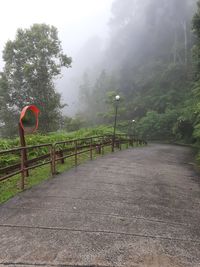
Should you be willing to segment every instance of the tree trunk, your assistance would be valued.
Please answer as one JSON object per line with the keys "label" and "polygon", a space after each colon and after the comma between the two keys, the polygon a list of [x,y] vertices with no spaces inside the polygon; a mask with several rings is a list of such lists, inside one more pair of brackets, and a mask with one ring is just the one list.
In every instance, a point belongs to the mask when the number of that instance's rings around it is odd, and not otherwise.
{"label": "tree trunk", "polygon": [[188,43],[187,28],[186,21],[185,21],[181,24],[183,24],[184,36],[184,43],[185,57],[185,65],[189,64],[188,63]]}
{"label": "tree trunk", "polygon": [[174,51],[173,52],[174,64],[178,63],[177,62],[177,33],[176,28],[175,26],[174,35],[174,50],[173,48]]}

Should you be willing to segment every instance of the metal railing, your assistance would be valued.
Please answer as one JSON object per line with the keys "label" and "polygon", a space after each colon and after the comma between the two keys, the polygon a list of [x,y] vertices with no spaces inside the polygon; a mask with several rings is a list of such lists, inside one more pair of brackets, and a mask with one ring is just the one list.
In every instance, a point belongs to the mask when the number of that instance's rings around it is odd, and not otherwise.
{"label": "metal railing", "polygon": [[[74,165],[77,166],[78,164],[78,156],[82,154],[89,153],[90,160],[93,160],[94,153],[99,154],[104,154],[104,148],[110,146],[112,153],[116,148],[121,150],[123,144],[126,144],[126,147],[133,146],[134,144],[141,145],[146,144],[146,142],[138,139],[134,139],[133,136],[121,135],[116,135],[114,139],[112,135],[104,135],[102,136],[96,136],[85,138],[80,139],[68,140],[60,142],[37,145],[33,146],[19,147],[7,150],[0,151],[0,156],[5,156],[13,154],[19,158],[19,162],[8,166],[0,167],[0,182],[8,179],[16,175],[21,174],[21,189],[24,190],[24,184],[25,178],[29,175],[28,171],[32,169],[40,167],[49,164],[52,176],[57,174],[56,166],[58,162],[64,164],[66,158],[74,158]],[[27,154],[29,159],[29,152],[40,148],[45,149],[45,154],[43,151],[42,155],[26,160],[25,154]]]}
{"label": "metal railing", "polygon": [[[28,174],[28,170],[43,166],[43,165],[50,164],[51,168],[52,171],[53,169],[53,159],[52,155],[53,149],[53,145],[51,144],[44,144],[40,145],[30,146],[16,148],[8,150],[0,151],[0,156],[4,155],[13,154],[18,154],[20,161],[20,163],[2,168],[0,168],[0,182],[5,180],[11,177],[21,173],[21,189],[24,189],[24,178],[29,175]],[[49,149],[49,153],[44,155],[27,160],[25,158],[25,151],[27,151],[39,148],[44,148],[44,147]],[[48,159],[45,161],[43,160]],[[38,164],[33,164],[36,163]]]}

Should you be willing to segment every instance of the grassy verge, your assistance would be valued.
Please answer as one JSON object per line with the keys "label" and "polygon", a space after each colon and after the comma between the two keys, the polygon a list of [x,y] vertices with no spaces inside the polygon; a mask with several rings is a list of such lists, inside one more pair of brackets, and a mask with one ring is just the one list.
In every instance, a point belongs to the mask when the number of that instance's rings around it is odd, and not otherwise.
{"label": "grassy verge", "polygon": [[[88,128],[84,128],[78,131],[72,132],[63,132],[49,133],[44,135],[42,134],[37,133],[37,134],[26,135],[26,145],[28,146],[32,146],[50,143],[48,144],[53,144],[57,142],[74,140],[75,139],[81,139],[93,136],[105,136],[109,134],[112,134],[113,128],[110,126],[98,126],[100,127]],[[20,162],[20,154],[21,153],[17,152],[16,153],[12,153],[6,154],[0,156],[0,164],[1,168],[16,164]],[[4,139],[0,138],[0,151],[16,148],[14,147],[20,147],[19,138],[18,136],[17,138],[9,139]],[[48,153],[49,153],[49,147],[39,147],[41,148],[33,149],[28,149],[27,153],[28,159],[32,159],[36,157],[44,155]],[[122,132],[116,132],[120,134]]]}
{"label": "grassy verge", "polygon": [[[2,203],[6,201],[10,198],[14,196],[21,191],[20,187],[21,177],[20,175],[16,175],[3,182],[0,183],[0,203]],[[29,176],[25,181],[25,189],[29,189],[33,186],[38,184],[45,180],[52,179],[50,169],[50,164],[29,171]],[[56,166],[56,170],[60,173],[61,173],[70,169],[74,167],[75,165],[74,157],[70,157],[72,158],[65,159],[65,163],[63,164],[58,163]],[[79,165],[89,160],[90,158],[89,152],[82,154],[78,156],[78,165]],[[110,146],[104,148],[104,155],[111,153],[111,147]],[[93,153],[93,159],[95,159],[102,156],[103,155],[97,154],[94,150]],[[122,145],[122,149],[126,149],[128,145]]]}

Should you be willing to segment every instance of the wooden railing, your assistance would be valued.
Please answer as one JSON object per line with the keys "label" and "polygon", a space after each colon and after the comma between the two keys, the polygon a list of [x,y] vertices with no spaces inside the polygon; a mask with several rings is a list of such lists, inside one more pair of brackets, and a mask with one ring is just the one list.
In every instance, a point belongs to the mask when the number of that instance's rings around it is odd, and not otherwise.
{"label": "wooden railing", "polygon": [[[138,145],[142,145],[147,143],[145,141],[133,138],[133,136],[121,135],[116,135],[114,139],[112,135],[105,135],[103,136],[96,136],[85,138],[72,140],[68,140],[51,144],[51,143],[32,146],[21,147],[13,148],[14,149],[0,151],[0,157],[7,156],[13,154],[18,157],[18,162],[14,164],[8,166],[0,167],[0,182],[8,179],[16,175],[21,174],[21,189],[24,190],[24,182],[25,178],[29,175],[28,171],[32,169],[37,168],[49,164],[50,166],[51,174],[54,175],[57,173],[56,166],[58,161],[64,164],[66,158],[74,158],[74,163],[76,167],[78,163],[78,156],[82,154],[88,153],[91,160],[93,159],[93,154],[104,154],[104,147],[110,147],[112,152],[116,149],[121,150],[122,144],[126,144],[126,147],[133,146],[134,144]],[[27,160],[25,156],[27,154],[29,158],[29,152],[38,149],[42,149],[46,150],[38,156]]]}

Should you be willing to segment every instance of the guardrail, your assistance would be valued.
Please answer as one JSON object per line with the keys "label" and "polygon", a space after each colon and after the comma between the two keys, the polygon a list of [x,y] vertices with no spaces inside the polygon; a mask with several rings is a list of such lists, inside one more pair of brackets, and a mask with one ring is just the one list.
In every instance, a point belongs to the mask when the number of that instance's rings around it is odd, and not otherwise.
{"label": "guardrail", "polygon": [[[25,177],[29,176],[28,171],[32,169],[37,168],[49,164],[50,166],[52,176],[57,174],[56,165],[58,161],[63,164],[65,163],[65,159],[74,157],[74,163],[76,167],[78,164],[78,156],[82,154],[89,153],[90,160],[92,160],[94,152],[97,154],[104,154],[104,148],[110,146],[112,153],[116,148],[121,150],[122,144],[126,144],[128,149],[129,145],[133,146],[135,143],[139,145],[146,144],[146,142],[138,139],[134,139],[133,136],[121,135],[116,135],[114,139],[112,135],[105,135],[103,136],[96,136],[85,138],[80,139],[68,140],[60,142],[37,145],[33,146],[19,147],[12,149],[0,151],[0,156],[3,156],[13,154],[18,158],[18,162],[12,165],[7,166],[0,168],[0,182],[8,179],[12,177],[21,173],[21,189],[24,190],[24,183]],[[30,157],[29,152],[41,148],[45,150],[45,153],[36,157],[26,160],[25,153]]]}

